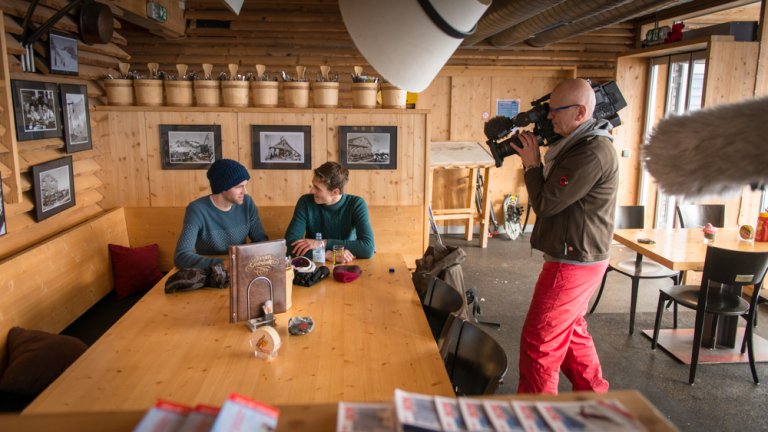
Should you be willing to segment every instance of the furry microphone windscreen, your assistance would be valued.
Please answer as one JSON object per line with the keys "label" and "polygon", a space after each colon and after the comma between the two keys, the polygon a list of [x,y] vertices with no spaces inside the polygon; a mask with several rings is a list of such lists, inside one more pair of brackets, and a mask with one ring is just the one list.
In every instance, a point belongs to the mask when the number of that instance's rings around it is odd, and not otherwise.
{"label": "furry microphone windscreen", "polygon": [[662,120],[652,133],[649,142],[643,147],[642,158],[647,170],[665,193],[689,197],[738,194],[745,185],[768,185],[768,98],[759,98],[733,104],[723,105],[679,116],[672,116]]}

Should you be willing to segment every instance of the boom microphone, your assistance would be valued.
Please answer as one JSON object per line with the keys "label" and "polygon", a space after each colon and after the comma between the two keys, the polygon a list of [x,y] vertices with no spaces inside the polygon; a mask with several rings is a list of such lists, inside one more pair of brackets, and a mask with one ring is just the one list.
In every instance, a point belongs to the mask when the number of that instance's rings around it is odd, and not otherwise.
{"label": "boom microphone", "polygon": [[649,142],[642,148],[642,157],[645,167],[665,193],[690,197],[730,194],[738,194],[744,186],[751,185],[754,190],[768,185],[768,146],[764,143],[768,134],[768,98],[759,98],[698,111],[680,116],[671,116],[661,121],[652,133]]}

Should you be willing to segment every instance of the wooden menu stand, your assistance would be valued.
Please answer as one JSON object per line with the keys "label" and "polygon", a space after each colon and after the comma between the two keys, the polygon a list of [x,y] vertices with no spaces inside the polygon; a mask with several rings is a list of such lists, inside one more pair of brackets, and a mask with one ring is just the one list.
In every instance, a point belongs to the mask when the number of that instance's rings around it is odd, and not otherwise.
{"label": "wooden menu stand", "polygon": [[[428,202],[432,205],[432,188],[435,169],[469,169],[468,186],[466,208],[432,209],[434,221],[445,220],[465,220],[465,239],[470,242],[473,238],[474,222],[480,223],[480,248],[487,248],[489,220],[491,208],[491,202],[489,194],[490,174],[490,168],[495,166],[494,159],[486,148],[478,142],[468,141],[454,141],[450,142],[431,142],[430,147],[430,169],[428,175]],[[483,211],[478,212],[475,207],[477,180],[477,172],[482,169],[484,180],[481,206]]]}

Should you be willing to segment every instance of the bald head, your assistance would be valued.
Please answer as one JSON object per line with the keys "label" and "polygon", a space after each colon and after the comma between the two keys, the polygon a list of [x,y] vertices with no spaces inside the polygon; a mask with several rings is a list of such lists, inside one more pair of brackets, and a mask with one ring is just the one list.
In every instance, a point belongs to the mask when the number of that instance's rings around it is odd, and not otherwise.
{"label": "bald head", "polygon": [[587,119],[592,118],[596,102],[594,91],[589,83],[583,79],[577,78],[564,81],[557,85],[552,94],[552,99],[556,99],[564,105],[576,104],[583,105],[586,109],[586,115]]}

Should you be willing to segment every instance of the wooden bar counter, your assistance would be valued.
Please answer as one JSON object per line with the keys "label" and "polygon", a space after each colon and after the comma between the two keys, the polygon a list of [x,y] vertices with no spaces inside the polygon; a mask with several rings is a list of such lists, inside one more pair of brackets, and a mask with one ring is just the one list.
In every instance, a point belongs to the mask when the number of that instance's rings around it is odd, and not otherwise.
{"label": "wooden bar counter", "polygon": [[[337,283],[331,276],[313,287],[293,286],[293,307],[286,313],[277,315],[277,329],[283,342],[278,356],[270,361],[255,358],[249,344],[252,333],[243,323],[228,323],[229,290],[207,288],[189,292],[164,294],[165,277],[33,402],[22,414],[139,410],[144,412],[160,398],[189,405],[204,404],[220,406],[231,392],[237,392],[274,405],[328,403],[342,401],[390,401],[395,388],[424,393],[453,396],[452,388],[402,257],[397,254],[377,254],[373,259],[356,261],[363,270],[361,277],[352,283]],[[303,336],[290,336],[287,331],[287,321],[292,316],[311,316],[315,322],[314,332]]]}

